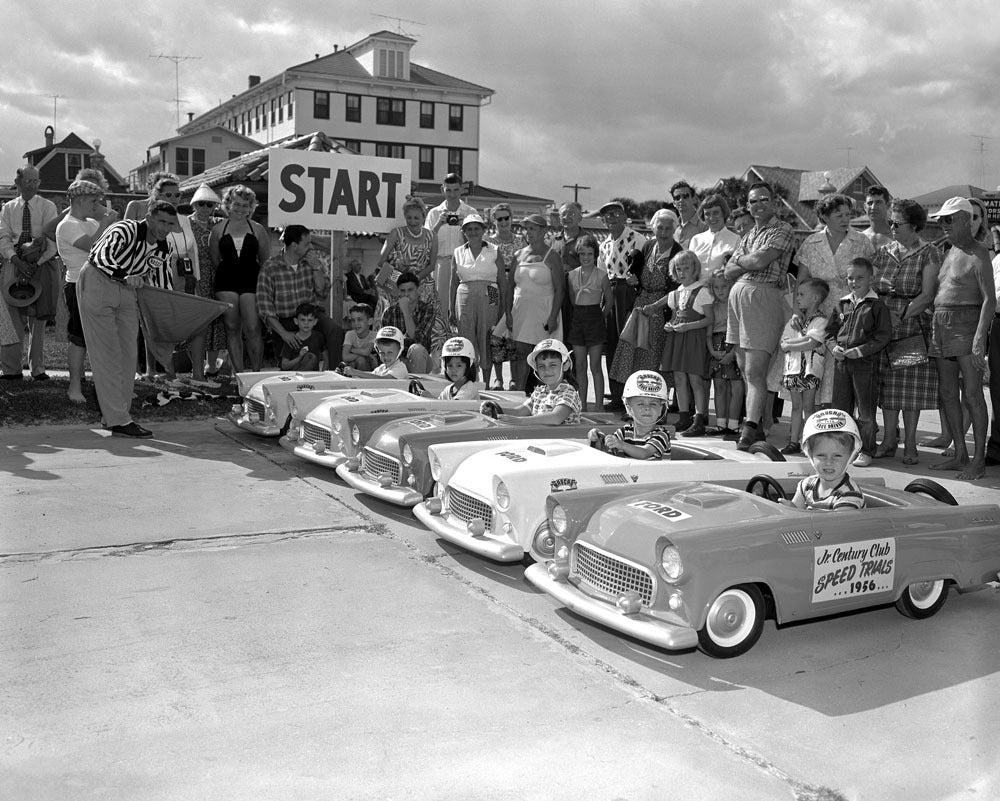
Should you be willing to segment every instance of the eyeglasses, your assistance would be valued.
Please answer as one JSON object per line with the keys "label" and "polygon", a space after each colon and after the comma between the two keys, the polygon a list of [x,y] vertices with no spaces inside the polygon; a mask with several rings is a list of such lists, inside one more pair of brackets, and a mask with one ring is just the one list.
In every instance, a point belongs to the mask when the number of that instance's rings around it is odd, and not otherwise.
{"label": "eyeglasses", "polygon": [[939,222],[944,225],[950,225],[954,223],[956,215],[955,214],[943,216],[937,218]]}
{"label": "eyeglasses", "polygon": [[888,223],[888,226],[893,229],[901,228],[909,224],[906,222],[899,222],[890,220]]}
{"label": "eyeglasses", "polygon": [[494,217],[494,221],[497,222],[501,222],[510,221],[512,217],[508,216],[503,216],[505,217]]}
{"label": "eyeglasses", "polygon": [[197,207],[214,207],[216,204],[212,201],[196,201],[193,205]]}
{"label": "eyeglasses", "polygon": [[678,201],[687,199],[691,199],[693,196],[687,192],[683,194],[678,194],[673,196],[673,200]]}

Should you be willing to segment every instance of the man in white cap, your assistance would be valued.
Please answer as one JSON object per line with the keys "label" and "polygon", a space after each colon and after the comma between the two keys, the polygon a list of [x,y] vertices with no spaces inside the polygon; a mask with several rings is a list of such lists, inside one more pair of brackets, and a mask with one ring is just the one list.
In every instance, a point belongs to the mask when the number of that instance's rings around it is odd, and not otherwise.
{"label": "man in white cap", "polygon": [[[613,200],[600,207],[598,212],[611,235],[600,244],[599,266],[606,270],[612,286],[613,296],[613,309],[606,319],[605,361],[609,372],[611,368],[621,332],[635,303],[637,280],[629,271],[629,257],[633,250],[641,251],[647,242],[646,238],[628,226],[624,207],[622,203]],[[622,397],[623,383],[609,379],[611,402],[606,408],[617,411],[623,410]]]}
{"label": "man in white cap", "polygon": [[959,470],[958,479],[973,480],[984,476],[988,427],[988,417],[983,389],[983,370],[986,364],[987,343],[997,304],[993,274],[988,252],[973,236],[971,231],[972,205],[965,197],[952,197],[930,218],[939,221],[951,245],[939,270],[932,331],[927,355],[935,358],[943,410],[952,432],[964,431],[960,389],[971,411],[975,448],[971,463],[963,436],[954,437],[954,457],[931,465],[935,470]]}

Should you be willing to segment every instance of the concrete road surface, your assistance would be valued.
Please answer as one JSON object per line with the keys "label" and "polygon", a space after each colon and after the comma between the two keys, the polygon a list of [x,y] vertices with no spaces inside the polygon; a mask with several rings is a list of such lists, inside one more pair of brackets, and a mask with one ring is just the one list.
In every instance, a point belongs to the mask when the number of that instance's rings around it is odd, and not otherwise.
{"label": "concrete road surface", "polygon": [[[158,424],[154,440],[132,442],[80,427],[0,430],[0,673],[4,678],[0,799],[227,799],[830,799],[933,801],[1000,798],[1000,596],[990,591],[951,597],[939,615],[918,623],[886,608],[778,629],[770,621],[759,644],[743,658],[718,662],[696,652],[666,653],[578,619],[524,582],[521,565],[494,565],[440,542],[405,512],[355,494],[328,472],[220,423]],[[1000,500],[997,469],[980,483],[945,482],[960,500]],[[916,471],[896,465],[879,473],[897,485]]]}

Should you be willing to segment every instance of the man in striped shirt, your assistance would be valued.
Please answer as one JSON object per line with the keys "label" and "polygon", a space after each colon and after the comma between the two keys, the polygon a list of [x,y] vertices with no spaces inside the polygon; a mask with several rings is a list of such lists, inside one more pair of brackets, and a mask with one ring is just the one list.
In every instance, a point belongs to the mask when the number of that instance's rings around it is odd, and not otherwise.
{"label": "man in striped shirt", "polygon": [[143,285],[146,273],[163,268],[169,256],[167,238],[169,233],[179,230],[175,206],[165,201],[150,202],[145,219],[140,221],[124,220],[111,224],[91,249],[89,259],[81,270],[77,285],[78,302],[96,390],[104,424],[114,436],[149,438],[153,433],[131,420],[130,407],[134,389],[139,321],[136,287]]}

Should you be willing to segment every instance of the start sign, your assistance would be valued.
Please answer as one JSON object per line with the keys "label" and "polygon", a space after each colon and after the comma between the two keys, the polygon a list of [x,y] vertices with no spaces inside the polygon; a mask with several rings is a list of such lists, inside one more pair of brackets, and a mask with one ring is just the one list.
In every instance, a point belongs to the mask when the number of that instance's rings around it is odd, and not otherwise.
{"label": "start sign", "polygon": [[403,223],[401,206],[410,189],[411,163],[408,159],[396,159],[276,148],[269,155],[268,198],[268,224],[273,227],[300,224],[312,229],[364,231],[386,233]]}

